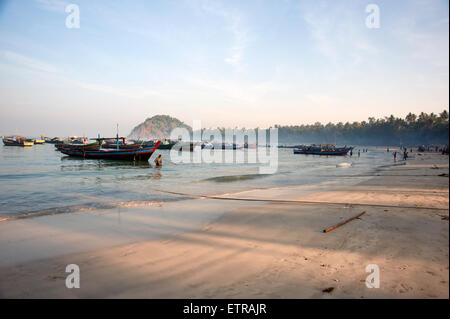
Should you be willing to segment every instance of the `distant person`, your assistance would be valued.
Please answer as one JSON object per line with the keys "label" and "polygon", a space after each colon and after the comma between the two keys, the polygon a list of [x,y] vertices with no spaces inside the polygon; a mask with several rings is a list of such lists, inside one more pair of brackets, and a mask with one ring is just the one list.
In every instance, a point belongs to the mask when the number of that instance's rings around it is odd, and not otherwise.
{"label": "distant person", "polygon": [[350,152],[350,156],[354,155],[353,154],[351,149]]}
{"label": "distant person", "polygon": [[403,158],[406,162],[406,160],[408,156],[407,154],[409,153],[405,150],[403,154]]}
{"label": "distant person", "polygon": [[161,167],[162,165],[162,155],[160,154],[155,160],[154,162],[157,167]]}
{"label": "distant person", "polygon": [[393,153],[394,161],[396,161],[397,156],[397,152],[396,151]]}
{"label": "distant person", "polygon": [[360,150],[358,150],[358,157],[360,157]]}
{"label": "distant person", "polygon": [[387,152],[389,152],[389,146],[387,149]]}

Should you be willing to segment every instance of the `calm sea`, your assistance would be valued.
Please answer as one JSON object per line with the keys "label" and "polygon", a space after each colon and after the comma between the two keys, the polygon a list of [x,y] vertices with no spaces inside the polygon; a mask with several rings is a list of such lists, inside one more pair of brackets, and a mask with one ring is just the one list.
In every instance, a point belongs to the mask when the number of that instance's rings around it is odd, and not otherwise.
{"label": "calm sea", "polygon": [[[117,161],[77,159],[68,157],[56,151],[52,144],[44,144],[26,148],[6,146],[0,146],[0,217],[7,217],[72,212],[108,208],[151,205],[160,202],[181,200],[187,197],[167,193],[166,191],[188,194],[223,194],[261,188],[268,188],[297,185],[336,187],[353,184],[374,175],[378,167],[393,163],[392,153],[387,153],[385,149],[369,148],[368,152],[361,152],[361,157],[357,156],[357,147],[352,157],[330,157],[294,155],[292,149],[279,149],[277,173],[266,175],[259,174],[259,166],[268,164],[205,164],[175,164],[170,161],[169,151],[164,150],[156,151],[148,163],[137,163]],[[163,155],[163,166],[159,169],[150,164],[159,153]],[[230,150],[218,150],[218,152],[234,152]]]}

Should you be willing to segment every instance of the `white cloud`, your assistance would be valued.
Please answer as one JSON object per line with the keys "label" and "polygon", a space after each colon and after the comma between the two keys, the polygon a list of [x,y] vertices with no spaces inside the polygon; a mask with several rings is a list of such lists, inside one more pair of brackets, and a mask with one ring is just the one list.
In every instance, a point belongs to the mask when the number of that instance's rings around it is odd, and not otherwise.
{"label": "white cloud", "polygon": [[115,86],[105,85],[87,82],[81,81],[76,81],[68,80],[70,84],[77,86],[81,88],[87,89],[110,95],[112,95],[134,99],[142,99],[151,96],[157,96],[162,95],[158,91],[141,88],[124,88]]}
{"label": "white cloud", "polygon": [[195,3],[202,11],[222,17],[226,24],[226,29],[230,32],[233,37],[233,43],[229,50],[229,55],[223,60],[227,63],[233,66],[237,71],[241,71],[243,67],[243,59],[249,42],[248,31],[244,23],[244,19],[242,13],[234,9],[229,9],[224,7],[221,2],[207,0],[203,0]]}
{"label": "white cloud", "polygon": [[55,82],[60,83],[64,82],[68,86],[72,86],[108,94],[109,95],[124,97],[132,99],[141,99],[150,96],[154,96],[161,95],[158,91],[140,87],[129,88],[125,87],[119,87],[105,84],[101,84],[77,80],[69,77],[62,74],[58,68],[52,65],[34,58],[29,57],[15,52],[2,50],[4,51],[0,51],[0,64],[8,70],[16,72],[27,71],[40,74],[42,78],[47,79],[50,84]]}
{"label": "white cloud", "polygon": [[229,57],[225,58],[225,61],[233,66],[238,70],[241,70],[242,66],[241,64],[245,50],[248,44],[247,33],[242,27],[239,17],[232,16],[231,21],[229,28],[232,33],[234,37],[234,44],[231,48]]}
{"label": "white cloud", "polygon": [[364,22],[365,12],[355,4],[349,3],[332,2],[331,4],[314,5],[312,6],[308,3],[301,5],[300,8],[301,15],[308,27],[316,49],[330,61],[336,63],[349,62],[355,64],[359,64],[367,60],[370,56],[378,53],[378,49],[371,42],[366,33],[367,29]]}
{"label": "white cloud", "polygon": [[398,43],[403,43],[405,48],[407,48],[408,55],[414,59],[417,59],[426,64],[430,64],[436,67],[448,67],[449,53],[449,33],[448,35],[449,22],[448,18],[437,21],[431,19],[426,23],[417,24],[415,14],[420,14],[412,12],[409,19],[404,19],[399,22],[393,32],[393,36],[397,39]]}
{"label": "white cloud", "polygon": [[58,12],[65,12],[65,8],[70,3],[62,0],[35,0],[39,8],[49,11]]}
{"label": "white cloud", "polygon": [[11,64],[16,66],[28,69],[50,73],[56,73],[60,71],[57,68],[49,64],[36,59],[25,56],[15,52],[3,50],[4,51],[0,51],[0,59],[4,60],[7,64]]}

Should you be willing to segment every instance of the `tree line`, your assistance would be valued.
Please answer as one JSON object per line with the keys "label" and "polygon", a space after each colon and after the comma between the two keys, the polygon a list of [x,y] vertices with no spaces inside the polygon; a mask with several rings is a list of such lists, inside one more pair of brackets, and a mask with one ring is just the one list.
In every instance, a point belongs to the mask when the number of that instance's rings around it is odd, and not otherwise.
{"label": "tree line", "polygon": [[324,125],[319,122],[308,125],[283,126],[279,125],[274,125],[278,130],[279,143],[323,143],[336,144],[375,145],[411,145],[434,144],[448,144],[449,138],[449,114],[446,109],[438,115],[434,113],[427,114],[423,112],[418,115],[410,113],[404,118],[400,118],[392,116],[376,119],[372,116],[366,121],[349,123],[349,122],[344,123],[340,122],[336,124],[330,123]]}

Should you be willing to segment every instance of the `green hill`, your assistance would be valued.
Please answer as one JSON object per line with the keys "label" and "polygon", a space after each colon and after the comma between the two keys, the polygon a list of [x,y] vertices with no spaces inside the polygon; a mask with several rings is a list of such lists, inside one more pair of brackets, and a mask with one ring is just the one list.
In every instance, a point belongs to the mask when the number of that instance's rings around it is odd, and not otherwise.
{"label": "green hill", "polygon": [[186,128],[191,132],[191,127],[187,125],[181,121],[177,119],[167,115],[156,115],[148,119],[136,126],[131,132],[127,138],[142,139],[152,139],[156,138],[160,139],[165,138],[169,138],[171,131],[175,128],[179,127]]}

